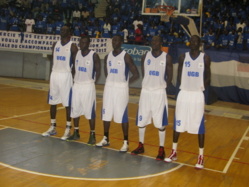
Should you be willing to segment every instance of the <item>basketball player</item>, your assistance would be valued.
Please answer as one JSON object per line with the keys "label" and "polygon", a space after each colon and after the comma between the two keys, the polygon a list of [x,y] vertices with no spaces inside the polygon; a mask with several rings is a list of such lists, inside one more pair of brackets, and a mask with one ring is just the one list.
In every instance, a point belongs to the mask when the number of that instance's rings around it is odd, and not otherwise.
{"label": "basketball player", "polygon": [[177,97],[175,115],[174,129],[173,136],[173,146],[171,154],[168,158],[164,158],[166,162],[172,162],[172,160],[177,160],[177,145],[179,136],[181,132],[186,132],[193,134],[198,134],[199,148],[199,154],[197,164],[194,166],[197,168],[203,168],[204,158],[203,154],[204,150],[204,135],[205,131],[204,122],[204,105],[205,107],[204,93],[203,92],[206,86],[210,85],[210,78],[211,72],[210,67],[211,61],[209,56],[199,50],[201,42],[200,37],[194,34],[190,39],[190,52],[181,55],[179,58],[178,75],[177,80],[180,87],[180,91]]}
{"label": "basketball player", "polygon": [[45,132],[41,136],[51,136],[56,134],[56,122],[57,104],[61,103],[66,109],[66,121],[67,119],[65,134],[60,138],[65,141],[70,135],[71,122],[70,111],[70,107],[69,103],[71,94],[71,90],[73,82],[74,68],[74,62],[76,54],[78,50],[77,46],[70,41],[70,30],[68,26],[63,26],[60,33],[61,39],[54,44],[52,48],[53,50],[53,63],[52,72],[50,76],[50,86],[48,102],[51,106],[50,107],[51,127]]}
{"label": "basketball player", "polygon": [[[110,144],[109,139],[109,134],[110,122],[113,118],[114,122],[118,123],[122,123],[122,127],[124,138],[124,142],[120,152],[128,152],[128,126],[129,128],[128,119],[128,109],[127,111],[129,96],[129,83],[131,83],[138,79],[139,75],[137,68],[134,63],[130,55],[120,48],[123,42],[123,38],[119,35],[115,35],[112,40],[113,51],[106,55],[104,62],[104,69],[106,77],[106,81],[104,89],[103,98],[102,118],[104,127],[104,136],[102,140],[96,145],[98,147],[107,146]],[[130,71],[132,75],[129,79],[129,71]]]}
{"label": "basketball player", "polygon": [[97,53],[89,49],[90,41],[90,36],[82,36],[79,43],[80,49],[77,54],[75,61],[75,69],[74,84],[72,90],[72,98],[71,117],[73,118],[74,126],[74,131],[73,135],[66,140],[76,140],[80,138],[79,129],[79,124],[80,116],[83,115],[89,120],[90,130],[90,134],[88,144],[91,145],[95,145],[96,142],[95,137],[95,120],[96,100],[96,96],[95,81],[99,80],[100,74],[100,59]]}
{"label": "basketball player", "polygon": [[162,38],[158,36],[154,36],[152,39],[151,44],[152,51],[146,53],[142,58],[141,64],[143,79],[142,84],[142,88],[140,96],[138,113],[137,116],[137,125],[139,128],[139,144],[137,148],[130,153],[134,155],[144,153],[144,141],[146,126],[151,124],[151,119],[153,119],[154,126],[159,130],[159,150],[157,155],[156,160],[164,160],[165,156],[164,146],[165,140],[165,126],[168,125],[168,105],[166,89],[167,85],[170,85],[172,80],[173,70],[172,59],[170,55],[166,53],[161,50],[162,44]]}

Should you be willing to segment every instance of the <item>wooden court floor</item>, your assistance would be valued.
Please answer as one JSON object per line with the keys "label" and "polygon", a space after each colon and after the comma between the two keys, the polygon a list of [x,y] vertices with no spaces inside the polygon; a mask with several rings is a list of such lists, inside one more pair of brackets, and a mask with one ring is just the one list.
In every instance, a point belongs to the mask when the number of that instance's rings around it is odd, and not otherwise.
{"label": "wooden court floor", "polygon": [[[197,136],[185,133],[181,134],[178,149],[178,158],[177,163],[181,166],[174,170],[169,172],[161,173],[155,176],[144,176],[143,178],[117,179],[104,180],[79,178],[68,178],[37,173],[13,167],[0,162],[0,186],[7,187],[11,186],[15,187],[24,186],[40,186],[44,187],[55,186],[102,186],[106,187],[123,186],[197,186],[209,187],[211,186],[228,187],[242,187],[249,186],[249,106],[238,104],[219,101],[210,105],[206,106],[206,134],[205,149],[204,153],[205,157],[205,168],[201,170],[194,169],[198,153]],[[50,120],[49,113],[49,106],[47,103],[47,98],[48,82],[22,79],[23,80],[0,77],[0,129],[9,128],[24,130],[36,133],[42,133],[48,129]],[[130,89],[129,117],[130,117],[129,139],[130,151],[136,148],[138,143],[138,130],[135,124],[135,120],[139,95],[139,89]],[[154,158],[157,154],[158,146],[158,131],[150,124],[146,130],[145,145],[145,151],[144,155]],[[166,129],[166,136],[165,145],[166,155],[170,154],[172,142],[172,128],[174,112],[174,99],[169,98],[169,124]],[[102,102],[102,95],[103,85],[97,85],[97,104],[96,137],[99,142],[103,136],[103,126],[100,117],[100,110]],[[111,143],[110,148],[118,150],[122,144],[122,133],[120,124],[111,123],[110,138]],[[57,115],[58,137],[63,135],[65,124],[65,109],[59,105]],[[81,138],[78,142],[87,142],[89,130],[88,121],[82,117],[80,123],[80,128]]]}

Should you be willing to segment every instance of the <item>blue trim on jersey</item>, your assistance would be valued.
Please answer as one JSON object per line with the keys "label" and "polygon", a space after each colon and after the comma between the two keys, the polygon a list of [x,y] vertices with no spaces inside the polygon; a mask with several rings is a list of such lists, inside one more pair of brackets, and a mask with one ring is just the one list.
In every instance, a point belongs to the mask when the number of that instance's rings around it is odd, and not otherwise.
{"label": "blue trim on jersey", "polygon": [[164,109],[162,121],[162,126],[164,126],[168,125],[168,119],[166,107],[165,105]]}
{"label": "blue trim on jersey", "polygon": [[95,119],[96,118],[95,109],[95,100],[92,107],[91,119]]}
{"label": "blue trim on jersey", "polygon": [[138,107],[136,118],[136,127],[138,124],[138,113],[139,109]]}
{"label": "blue trim on jersey", "polygon": [[69,101],[68,106],[71,107],[72,101],[72,87],[70,90],[69,96],[69,100],[68,103]]}
{"label": "blue trim on jersey", "polygon": [[47,99],[47,103],[49,104],[50,95],[50,91],[49,89]]}
{"label": "blue trim on jersey", "polygon": [[176,130],[176,117],[174,115],[174,120],[173,129]]}
{"label": "blue trim on jersey", "polygon": [[205,134],[205,130],[204,119],[204,115],[203,115],[200,125],[199,129],[198,134]]}
{"label": "blue trim on jersey", "polygon": [[129,69],[129,68],[125,62],[125,80],[128,81]]}
{"label": "blue trim on jersey", "polygon": [[122,123],[128,123],[128,106],[127,106],[124,112],[122,120]]}

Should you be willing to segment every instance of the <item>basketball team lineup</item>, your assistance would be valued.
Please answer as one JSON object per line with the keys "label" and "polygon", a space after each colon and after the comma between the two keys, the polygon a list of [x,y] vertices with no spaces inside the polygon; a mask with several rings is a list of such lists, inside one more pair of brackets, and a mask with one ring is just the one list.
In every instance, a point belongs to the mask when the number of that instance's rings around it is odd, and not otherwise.
{"label": "basketball team lineup", "polygon": [[[0,172],[1,186],[102,186],[106,187],[119,186],[212,186],[241,187],[249,185],[249,151],[249,105],[219,101],[207,105],[205,92],[211,85],[211,66],[212,58],[204,51],[199,32],[192,18],[202,16],[202,0],[194,0],[190,1],[182,0],[159,0],[155,1],[142,0],[142,15],[157,15],[161,17],[161,21],[166,22],[173,20],[182,27],[189,37],[189,41],[186,46],[188,51],[178,55],[177,64],[177,71],[173,66],[173,60],[170,54],[163,50],[163,39],[160,35],[152,36],[149,44],[150,50],[143,55],[139,64],[135,64],[132,56],[122,48],[124,37],[118,34],[111,38],[112,50],[101,59],[98,52],[90,49],[91,39],[88,35],[81,36],[78,44],[71,42],[71,32],[68,26],[61,27],[59,40],[53,44],[52,48],[50,77],[48,81],[7,77],[0,77],[0,150]],[[140,79],[142,80],[139,89],[129,86]],[[175,87],[175,94],[171,96],[171,87]],[[104,85],[99,83],[104,76]]]}

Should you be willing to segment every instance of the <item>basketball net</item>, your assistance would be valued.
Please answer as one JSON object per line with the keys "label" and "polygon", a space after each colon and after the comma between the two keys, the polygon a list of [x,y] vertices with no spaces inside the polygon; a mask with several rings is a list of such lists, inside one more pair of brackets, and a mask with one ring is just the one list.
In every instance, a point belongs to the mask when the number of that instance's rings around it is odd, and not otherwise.
{"label": "basketball net", "polygon": [[161,15],[160,14],[161,18],[160,20],[163,22],[168,22],[170,21],[170,17],[173,15],[175,8],[173,6],[161,5],[157,7],[158,11]]}

